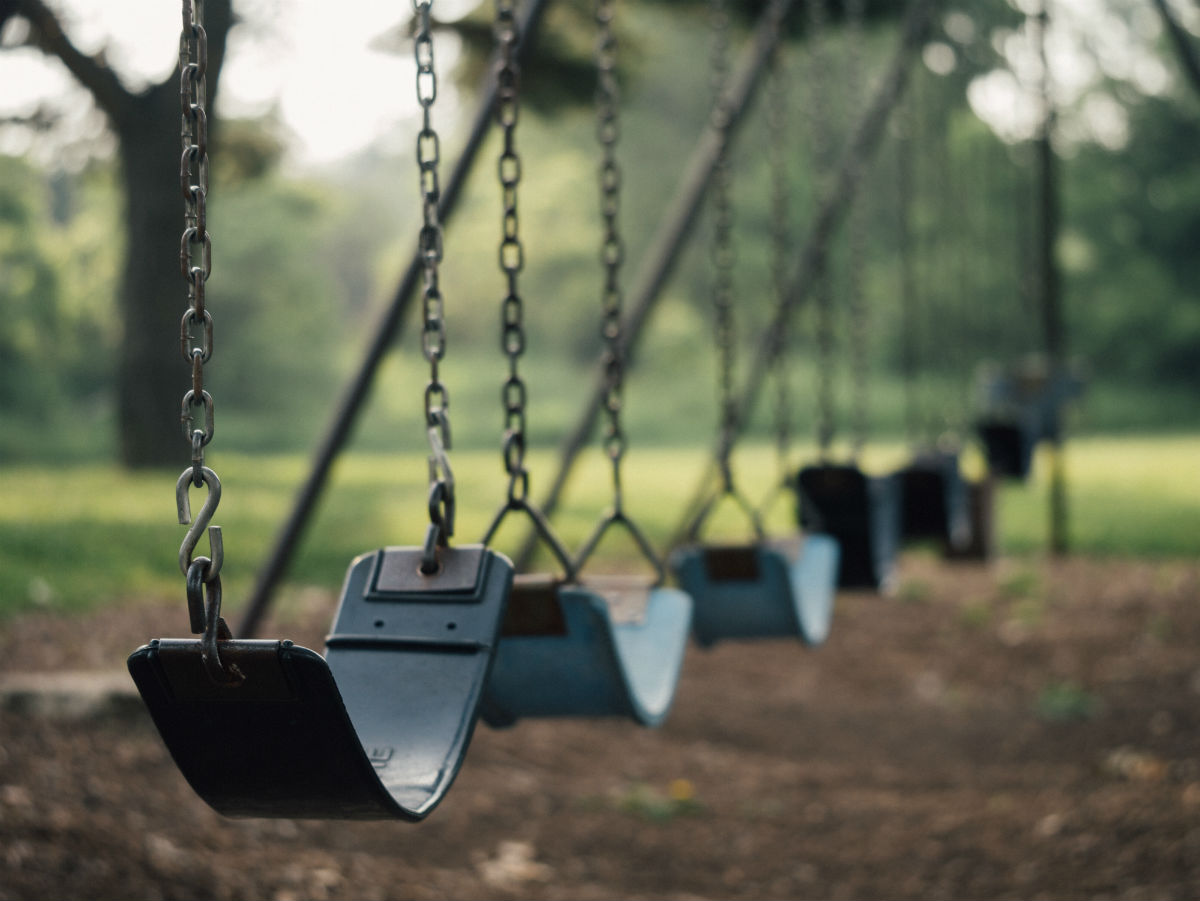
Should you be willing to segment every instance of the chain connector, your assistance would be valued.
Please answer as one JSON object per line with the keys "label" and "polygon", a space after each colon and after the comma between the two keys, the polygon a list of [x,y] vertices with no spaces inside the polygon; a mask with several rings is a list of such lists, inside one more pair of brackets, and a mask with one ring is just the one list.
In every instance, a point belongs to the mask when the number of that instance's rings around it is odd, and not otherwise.
{"label": "chain connector", "polygon": [[219,504],[221,493],[221,484],[215,472],[207,467],[201,469],[202,482],[209,488],[205,502],[198,515],[192,519],[189,491],[193,478],[193,468],[189,467],[183,471],[176,484],[176,499],[179,524],[190,526],[180,547],[179,560],[181,572],[187,577],[194,562],[193,554],[203,532],[209,532],[210,554],[206,578],[211,581],[219,575],[223,562],[223,545],[220,526],[209,526]]}
{"label": "chain connector", "polygon": [[231,640],[233,636],[224,618],[220,616],[222,589],[220,578],[209,575],[207,561],[203,558],[197,558],[188,570],[186,587],[190,612],[198,608],[202,610],[201,629],[196,630],[193,617],[193,630],[201,634],[201,658],[210,680],[216,685],[233,688],[242,684],[246,677],[235,664],[226,665],[221,661],[218,642]]}
{"label": "chain connector", "polygon": [[448,545],[448,539],[454,535],[456,508],[455,480],[447,452],[449,423],[441,409],[432,412],[427,434],[430,450],[428,461],[428,473],[430,483],[428,509],[431,524],[439,529],[439,543],[443,546]]}

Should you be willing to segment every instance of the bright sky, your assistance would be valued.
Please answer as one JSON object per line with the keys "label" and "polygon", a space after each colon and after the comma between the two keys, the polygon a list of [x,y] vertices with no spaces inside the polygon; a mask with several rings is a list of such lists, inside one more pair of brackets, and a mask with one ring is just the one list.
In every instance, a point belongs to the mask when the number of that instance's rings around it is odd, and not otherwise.
{"label": "bright sky", "polygon": [[[352,13],[332,13],[330,0],[244,0],[236,5],[245,21],[232,32],[219,103],[226,116],[263,113],[275,105],[285,125],[297,135],[299,157],[306,162],[327,162],[368,146],[417,113],[411,52],[397,41],[379,41],[411,18],[411,3],[394,0],[355,0]],[[126,85],[135,89],[168,76],[177,58],[181,6],[162,0],[55,0],[54,6],[63,11],[64,29],[85,53],[107,49],[107,57]],[[77,106],[78,90],[64,68],[33,49],[0,52],[0,114],[28,114],[44,101],[69,108]],[[438,71],[449,71],[459,50],[450,37],[439,34],[435,49]],[[455,96],[446,78],[440,84],[435,117],[449,122],[455,113]],[[437,0],[438,18],[451,19],[467,13],[477,0]]]}
{"label": "bright sky", "polygon": [[[412,59],[395,40],[396,29],[411,16],[411,4],[402,0],[355,0],[352,14],[331,13],[330,0],[240,0],[237,6],[246,22],[233,31],[220,102],[224,114],[251,115],[276,107],[284,124],[297,136],[296,155],[301,162],[330,162],[394,134],[416,114]],[[1060,102],[1078,104],[1078,114],[1062,121],[1066,141],[1093,140],[1117,149],[1128,138],[1125,110],[1109,95],[1090,90],[1101,75],[1128,82],[1146,94],[1164,91],[1172,82],[1168,68],[1148,49],[1162,27],[1150,5],[1130,0],[1056,0],[1054,28],[1049,41],[1053,77]],[[52,0],[62,12],[66,30],[82,50],[91,54],[107,47],[109,61],[133,89],[163,78],[174,67],[180,23],[179,4],[158,0]],[[1015,31],[995,37],[1014,71],[997,71],[973,84],[968,97],[977,113],[1009,140],[1030,136],[1035,125],[1026,93],[1035,88],[1040,67],[1027,35]],[[84,118],[88,105],[62,66],[33,50],[0,51],[0,115],[29,114],[43,102],[68,111],[77,135],[97,128]],[[453,121],[457,103],[448,79],[441,80],[436,115],[441,122]],[[439,35],[436,48],[438,72],[449,71],[459,51],[450,37]],[[437,15],[447,20],[466,13],[477,0],[437,0]],[[970,38],[970,20],[951,13],[945,23],[952,39]],[[955,64],[949,44],[925,53],[930,68]],[[1175,6],[1189,27],[1200,28],[1200,15],[1193,4],[1176,0]],[[8,135],[0,151],[22,152],[21,139]],[[1038,0],[1008,0],[1021,10]]]}

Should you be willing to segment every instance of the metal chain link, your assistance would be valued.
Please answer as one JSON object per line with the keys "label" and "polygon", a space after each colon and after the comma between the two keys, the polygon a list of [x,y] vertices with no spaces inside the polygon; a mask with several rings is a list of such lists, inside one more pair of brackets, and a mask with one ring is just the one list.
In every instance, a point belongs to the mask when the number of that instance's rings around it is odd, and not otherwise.
{"label": "metal chain link", "polygon": [[718,354],[718,391],[720,407],[720,444],[718,462],[726,491],[732,491],[732,479],[729,462],[736,424],[736,401],[733,395],[735,337],[733,311],[733,270],[735,254],[732,242],[733,215],[732,202],[732,168],[729,161],[728,132],[730,117],[726,92],[728,80],[731,19],[727,0],[710,0],[710,20],[714,39],[710,57],[710,88],[713,96],[712,125],[724,133],[721,150],[712,174],[714,228],[711,249],[713,270],[712,301],[714,313],[714,336]]}
{"label": "metal chain link", "polygon": [[[176,482],[176,506],[180,524],[190,526],[179,551],[180,568],[184,575],[191,632],[203,635],[201,658],[212,682],[233,687],[245,680],[237,665],[224,665],[220,658],[218,641],[233,637],[220,613],[222,586],[220,575],[224,557],[220,526],[209,525],[221,498],[221,485],[216,473],[204,464],[204,450],[214,437],[214,401],[204,386],[204,366],[211,360],[213,348],[213,319],[206,307],[205,285],[211,273],[211,239],[206,225],[209,175],[206,71],[208,66],[207,35],[204,26],[204,0],[182,0],[182,30],[179,44],[181,123],[180,186],[184,201],[184,229],[180,240],[179,263],[182,276],[188,284],[188,308],[180,322],[180,350],[191,369],[191,384],[181,402],[181,426],[191,449],[191,463]],[[188,493],[191,486],[206,486],[208,494],[200,513],[193,520]],[[208,533],[210,556],[193,556],[203,532]]]}
{"label": "metal chain link", "polygon": [[[207,37],[204,27],[204,0],[182,0],[182,31],[179,44],[181,123],[180,187],[184,202],[184,229],[180,240],[179,263],[182,276],[188,284],[188,308],[180,322],[180,350],[191,371],[191,383],[181,402],[181,422],[183,433],[191,449],[191,467],[181,475],[177,488],[177,508],[180,524],[191,525],[180,550],[180,566],[185,577],[209,584],[212,590],[219,592],[219,575],[223,558],[219,527],[210,527],[210,557],[193,557],[193,553],[220,500],[220,484],[215,474],[204,465],[204,450],[213,437],[215,421],[213,399],[204,386],[204,367],[213,355],[213,319],[206,307],[205,289],[211,270],[211,239],[207,229],[207,205],[209,182],[208,135],[206,104]],[[193,523],[187,496],[188,484],[208,487],[209,494],[201,515]],[[199,612],[189,596],[194,632],[201,621]]]}
{"label": "metal chain link", "polygon": [[622,507],[621,464],[627,442],[620,422],[623,399],[624,361],[621,347],[623,292],[620,282],[620,271],[624,258],[624,247],[618,225],[622,176],[616,156],[616,148],[619,137],[619,90],[615,70],[617,42],[612,26],[615,0],[596,0],[595,20],[599,28],[596,46],[598,79],[595,97],[596,117],[596,136],[603,152],[599,172],[600,206],[604,230],[600,256],[604,271],[601,336],[605,343],[604,363],[605,383],[604,407],[607,420],[603,443],[613,466],[614,511],[619,513]]}
{"label": "metal chain link", "polygon": [[526,342],[523,319],[523,302],[519,292],[518,279],[524,263],[523,247],[519,236],[518,187],[521,177],[521,161],[515,146],[516,127],[519,116],[519,69],[517,54],[520,38],[513,0],[496,0],[494,32],[500,55],[497,79],[496,119],[502,130],[503,148],[498,160],[498,174],[502,195],[502,237],[499,249],[499,265],[506,278],[507,290],[502,303],[501,346],[509,361],[509,372],[501,390],[505,429],[503,451],[505,470],[509,476],[508,500],[510,504],[524,502],[528,496],[529,476],[525,465],[527,388],[519,372],[519,359],[524,353]]}
{"label": "metal chain link", "polygon": [[181,420],[184,436],[192,448],[193,482],[197,487],[203,484],[204,447],[212,440],[214,428],[213,397],[204,389],[204,366],[211,359],[213,348],[213,319],[206,307],[205,286],[211,272],[211,239],[207,229],[207,201],[209,185],[208,133],[206,105],[207,36],[204,27],[204,0],[182,0],[183,25],[180,40],[181,155],[179,173],[185,211],[185,225],[180,244],[179,263],[182,275],[188,285],[188,306],[180,325],[181,355],[191,368],[191,386],[184,396],[181,407]]}
{"label": "metal chain link", "polygon": [[451,444],[448,391],[440,379],[439,366],[445,355],[447,341],[444,317],[444,299],[440,289],[438,267],[443,258],[443,236],[438,207],[440,199],[440,138],[432,123],[432,108],[437,96],[437,78],[435,69],[431,19],[432,0],[412,0],[416,21],[414,47],[416,96],[422,112],[422,127],[418,133],[416,147],[422,210],[422,226],[417,239],[423,274],[422,307],[423,325],[421,343],[423,356],[429,364],[429,379],[424,392],[424,414],[430,447],[429,466],[429,509],[430,523],[422,568],[427,574],[436,570],[435,547],[446,546],[454,531],[455,506],[455,485],[447,454]]}

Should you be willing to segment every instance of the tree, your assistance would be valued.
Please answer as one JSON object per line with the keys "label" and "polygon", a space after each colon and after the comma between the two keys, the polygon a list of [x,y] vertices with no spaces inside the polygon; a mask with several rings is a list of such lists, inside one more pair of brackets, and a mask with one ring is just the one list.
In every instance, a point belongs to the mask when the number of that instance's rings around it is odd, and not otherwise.
{"label": "tree", "polygon": [[[184,304],[184,285],[177,263],[183,221],[179,184],[179,72],[139,93],[129,90],[101,53],[91,56],[81,52],[64,29],[58,15],[41,0],[0,0],[0,29],[13,15],[25,18],[30,26],[26,43],[58,58],[89,93],[105,116],[117,140],[120,178],[126,205],[124,221],[126,249],[117,305],[124,327],[116,370],[118,446],[122,463],[132,467],[167,465],[184,457],[182,434],[176,422],[188,371],[179,357],[177,335]],[[207,85],[210,110],[217,92],[228,34],[234,22],[231,0],[208,0],[205,10],[208,45]]]}

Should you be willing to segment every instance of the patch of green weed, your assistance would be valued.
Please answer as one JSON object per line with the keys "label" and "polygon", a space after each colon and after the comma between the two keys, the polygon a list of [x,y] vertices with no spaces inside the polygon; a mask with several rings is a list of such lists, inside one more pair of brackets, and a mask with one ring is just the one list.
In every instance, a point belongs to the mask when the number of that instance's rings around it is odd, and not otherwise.
{"label": "patch of green weed", "polygon": [[1086,721],[1095,718],[1102,711],[1103,703],[1100,697],[1087,691],[1076,683],[1069,681],[1050,683],[1043,688],[1036,699],[1034,707],[1036,715],[1041,719],[1050,722]]}

